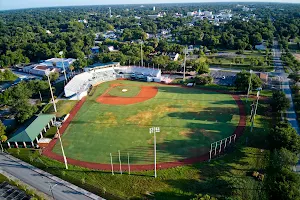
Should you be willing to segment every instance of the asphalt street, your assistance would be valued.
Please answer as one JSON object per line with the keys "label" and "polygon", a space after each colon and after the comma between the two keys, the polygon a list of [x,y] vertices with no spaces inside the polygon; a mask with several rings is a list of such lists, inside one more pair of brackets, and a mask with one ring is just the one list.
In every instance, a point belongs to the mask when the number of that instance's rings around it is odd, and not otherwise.
{"label": "asphalt street", "polygon": [[[44,193],[56,200],[82,200],[103,199],[72,184],[62,180],[52,175],[34,167],[19,160],[11,156],[6,154],[0,153],[0,169],[15,177],[19,179],[23,182],[35,188],[39,191]],[[53,188],[51,193],[50,187]]]}
{"label": "asphalt street", "polygon": [[[281,59],[281,52],[278,46],[278,42],[276,41],[274,41],[273,54],[274,52],[274,63],[275,73],[279,76],[281,77],[281,86],[282,90],[286,95],[286,96],[290,101],[290,107],[286,112],[286,117],[288,121],[297,132],[299,135],[299,125],[297,121],[297,117],[295,112],[294,105],[292,97],[292,93],[289,84],[288,74],[285,73],[283,67]],[[300,160],[299,162],[295,167],[295,171],[300,172]]]}

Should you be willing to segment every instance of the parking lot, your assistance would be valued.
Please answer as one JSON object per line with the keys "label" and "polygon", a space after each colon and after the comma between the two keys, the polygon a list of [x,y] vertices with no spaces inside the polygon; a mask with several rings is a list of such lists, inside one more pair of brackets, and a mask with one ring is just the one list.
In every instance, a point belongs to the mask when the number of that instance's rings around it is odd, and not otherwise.
{"label": "parking lot", "polygon": [[214,83],[220,85],[230,86],[234,85],[235,80],[236,78],[236,74],[238,73],[234,72],[226,71],[217,70],[215,71],[211,71],[210,74],[213,78]]}

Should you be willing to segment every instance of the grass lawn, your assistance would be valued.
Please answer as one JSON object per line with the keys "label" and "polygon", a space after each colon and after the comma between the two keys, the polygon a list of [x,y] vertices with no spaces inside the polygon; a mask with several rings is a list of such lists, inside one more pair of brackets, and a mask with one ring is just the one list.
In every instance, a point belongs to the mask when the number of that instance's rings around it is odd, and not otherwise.
{"label": "grass lawn", "polygon": [[50,126],[50,130],[49,128],[46,133],[44,135],[45,138],[53,138],[57,131],[57,127],[55,126],[51,127]]}
{"label": "grass lawn", "polygon": [[[225,51],[226,52],[222,52],[222,54],[214,54],[207,56],[209,60],[211,66],[215,66],[225,68],[239,69],[243,69],[247,70],[251,69],[255,71],[260,71],[265,72],[272,71],[274,68],[272,64],[269,65],[271,66],[253,66],[252,68],[250,60],[252,58],[261,58],[265,59],[266,55],[264,53],[257,51],[252,51],[254,52],[249,51],[245,51],[244,54],[235,54],[235,52]],[[242,58],[244,62],[240,63],[235,63],[234,59],[238,59],[236,58]]]}
{"label": "grass lawn", "polygon": [[[122,86],[118,86],[114,87],[110,90],[109,90],[108,94],[112,96],[123,97],[133,97],[138,95],[141,89],[142,88],[137,85],[126,85]],[[121,90],[126,90],[125,92]]]}
{"label": "grass lawn", "polygon": [[0,173],[0,183],[5,182],[5,181],[8,182],[8,181],[7,177],[3,175]]}
{"label": "grass lawn", "polygon": [[[163,199],[174,199],[187,200],[193,198],[195,194],[199,193],[206,194],[222,199],[226,197],[232,197],[232,199],[263,200],[267,200],[263,183],[254,179],[251,175],[253,171],[260,171],[264,172],[268,161],[269,151],[265,150],[267,143],[267,137],[272,122],[268,113],[268,105],[263,101],[259,104],[257,116],[255,120],[255,126],[251,134],[249,126],[242,137],[237,141],[236,146],[228,150],[228,154],[224,155],[217,159],[213,159],[210,163],[206,162],[197,164],[158,171],[158,176],[155,180],[153,177],[153,171],[139,172],[135,172],[131,175],[123,174],[124,175],[116,174],[113,176],[108,172],[95,171],[74,166],[69,166],[69,170],[64,170],[64,164],[39,155],[38,151],[27,149],[21,149],[18,155],[16,149],[9,150],[12,154],[28,162],[34,160],[30,163],[49,172],[108,199],[154,199],[158,200]],[[251,107],[248,104],[247,108]]]}
{"label": "grass lawn", "polygon": [[[69,113],[76,104],[79,101],[71,100],[59,100],[56,104],[57,110],[56,117],[60,117],[64,115]],[[54,108],[52,103],[50,103],[46,105],[43,112],[46,113],[54,113]]]}
{"label": "grass lawn", "polygon": [[[96,89],[93,95],[89,97],[68,127],[62,138],[67,157],[90,162],[106,163],[110,162],[109,154],[113,153],[113,162],[118,163],[118,149],[121,153],[123,162],[127,161],[127,152],[130,156],[131,164],[153,163],[153,135],[149,134],[149,127],[156,126],[160,127],[161,132],[157,134],[157,158],[158,162],[170,161],[190,157],[197,156],[207,152],[211,142],[219,140],[232,134],[239,120],[238,108],[231,95],[223,94],[202,90],[190,88],[184,88],[162,85],[157,85],[159,91],[155,98],[149,100],[141,103],[123,106],[107,105],[96,102],[96,98],[109,88],[110,84],[117,83],[139,86],[144,85],[155,85],[155,83],[149,83],[129,81],[115,81],[101,84]],[[53,151],[61,155],[60,145],[56,145]]]}

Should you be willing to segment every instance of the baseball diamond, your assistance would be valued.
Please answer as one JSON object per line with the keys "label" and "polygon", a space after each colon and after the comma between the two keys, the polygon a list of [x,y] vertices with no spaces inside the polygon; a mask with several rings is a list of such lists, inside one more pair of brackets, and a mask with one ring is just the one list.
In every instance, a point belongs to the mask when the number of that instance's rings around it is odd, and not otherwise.
{"label": "baseball diamond", "polygon": [[[82,166],[99,169],[109,170],[110,152],[113,156],[113,163],[118,164],[118,149],[121,153],[121,161],[126,164],[128,152],[133,170],[153,169],[153,135],[149,134],[149,127],[156,126],[162,130],[157,135],[157,160],[159,169],[207,159],[207,155],[211,143],[231,135],[237,131],[241,132],[245,124],[245,117],[239,115],[244,112],[244,107],[236,104],[239,100],[238,96],[213,91],[169,85],[122,80],[116,80],[98,85],[93,95],[85,98],[77,104],[70,114],[72,115],[61,129],[64,148],[69,161]],[[60,160],[61,151],[58,143],[52,142],[44,152],[45,155]],[[123,88],[128,89],[128,95],[124,96]]]}

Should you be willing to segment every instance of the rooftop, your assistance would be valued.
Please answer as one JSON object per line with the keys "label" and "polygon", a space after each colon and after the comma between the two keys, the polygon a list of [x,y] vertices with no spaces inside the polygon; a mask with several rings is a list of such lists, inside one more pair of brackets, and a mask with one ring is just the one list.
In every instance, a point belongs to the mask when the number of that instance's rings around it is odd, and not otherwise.
{"label": "rooftop", "polygon": [[55,116],[54,114],[43,114],[35,116],[23,126],[16,131],[8,140],[8,142],[31,142],[35,140],[35,139],[43,129]]}
{"label": "rooftop", "polygon": [[88,68],[102,67],[106,67],[108,65],[112,65],[119,64],[119,62],[109,62],[107,63],[96,63],[92,65],[85,67]]}

